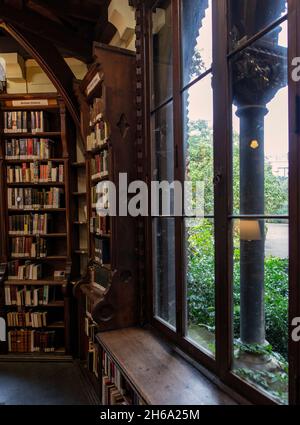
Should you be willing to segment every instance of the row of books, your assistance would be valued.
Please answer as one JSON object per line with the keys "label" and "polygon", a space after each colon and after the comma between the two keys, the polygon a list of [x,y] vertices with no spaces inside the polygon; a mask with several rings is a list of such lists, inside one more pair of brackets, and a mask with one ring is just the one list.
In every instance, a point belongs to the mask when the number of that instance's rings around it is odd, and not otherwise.
{"label": "row of books", "polygon": [[102,178],[108,176],[109,171],[108,162],[109,155],[107,150],[104,150],[104,151],[94,157],[91,162],[91,168],[92,180],[99,178]]}
{"label": "row of books", "polygon": [[[104,186],[99,187],[100,183],[97,186],[92,186],[91,189],[91,198],[92,208],[100,207],[98,206],[101,205],[101,208],[108,209],[109,207],[109,188],[107,187],[102,187]],[[107,182],[104,182],[105,186]]]}
{"label": "row of books", "polygon": [[46,164],[40,164],[39,162],[27,163],[23,163],[22,166],[7,166],[7,183],[31,183],[64,182],[64,165],[60,164],[58,167],[54,167],[51,161]]}
{"label": "row of books", "polygon": [[12,111],[8,112],[4,112],[4,133],[19,132],[27,132],[28,126],[28,115],[27,111]]}
{"label": "row of books", "polygon": [[95,237],[94,239],[95,249],[95,261],[99,262],[102,265],[109,265],[110,263],[110,240],[108,239],[103,239]]}
{"label": "row of books", "polygon": [[89,339],[90,338],[93,342],[94,341],[95,333],[96,329],[97,331],[97,326],[89,317],[85,317],[85,333]]}
{"label": "row of books", "polygon": [[11,139],[5,141],[5,154],[7,160],[47,160],[52,157],[53,149],[54,142],[52,140],[43,138],[24,138],[22,139]]}
{"label": "row of books", "polygon": [[104,217],[96,215],[90,218],[90,232],[99,235],[108,235],[110,232],[110,220],[109,216],[104,216]]}
{"label": "row of books", "polygon": [[39,287],[21,286],[13,285],[5,285],[5,304],[8,306],[14,306],[12,305],[30,307],[42,305],[46,305],[49,303],[49,299],[53,300],[55,296],[55,288],[50,289],[49,285],[46,285]]}
{"label": "row of books", "polygon": [[47,242],[44,238],[39,238],[36,240],[32,238],[26,237],[16,237],[11,240],[11,254],[12,258],[43,258],[47,257]]}
{"label": "row of books", "polygon": [[8,262],[8,279],[11,280],[38,280],[42,278],[42,264],[38,264],[27,261],[23,264],[22,265],[20,260],[16,260]]}
{"label": "row of books", "polygon": [[121,392],[125,392],[125,388],[123,386],[124,382],[123,377],[119,370],[116,366],[115,364],[110,358],[105,351],[103,351],[102,362],[102,367],[104,375],[108,377],[110,381],[110,382],[114,383],[119,390]]}
{"label": "row of books", "polygon": [[87,366],[89,371],[93,373],[98,379],[99,375],[99,363],[98,365],[99,360],[99,356],[98,345],[93,343],[92,340],[89,340],[89,343],[87,357]]}
{"label": "row of books", "polygon": [[22,311],[23,312],[7,312],[7,325],[10,327],[27,327],[38,328],[47,327],[47,311],[40,312],[34,311],[30,311],[26,312]]}
{"label": "row of books", "polygon": [[115,364],[110,358],[105,351],[103,351],[102,360],[102,405],[141,405],[145,403],[143,401],[129,384],[123,376],[118,368]]}
{"label": "row of books", "polygon": [[116,366],[114,362],[111,361],[106,352],[103,352],[102,363],[102,405],[128,405],[129,403],[127,397],[128,392],[126,386],[126,382],[119,370]]}
{"label": "row of books", "polygon": [[50,226],[49,222],[52,222],[52,216],[49,214],[38,214],[13,215],[9,216],[9,235],[37,235],[42,234],[46,235],[48,233]]}
{"label": "row of books", "polygon": [[60,208],[63,203],[63,198],[64,192],[62,188],[51,187],[49,190],[44,189],[28,188],[8,188],[7,194],[8,198],[8,209],[38,209],[42,208],[46,209],[55,208]]}
{"label": "row of books", "polygon": [[109,127],[107,123],[102,119],[96,123],[93,128],[93,129],[87,137],[87,150],[90,151],[99,147],[101,147],[107,143],[109,136]]}
{"label": "row of books", "polygon": [[35,133],[44,132],[46,127],[45,117],[44,115],[44,111],[4,111],[4,133],[15,133],[30,132]]}
{"label": "row of books", "polygon": [[43,352],[47,353],[55,351],[55,331],[48,331],[26,330],[12,330],[8,332],[8,351],[15,353],[24,353]]}
{"label": "row of books", "polygon": [[103,100],[104,99],[95,97],[93,100],[93,102],[90,106],[89,110],[90,124],[89,122],[90,127],[92,127],[99,121],[103,119],[103,115],[104,107]]}

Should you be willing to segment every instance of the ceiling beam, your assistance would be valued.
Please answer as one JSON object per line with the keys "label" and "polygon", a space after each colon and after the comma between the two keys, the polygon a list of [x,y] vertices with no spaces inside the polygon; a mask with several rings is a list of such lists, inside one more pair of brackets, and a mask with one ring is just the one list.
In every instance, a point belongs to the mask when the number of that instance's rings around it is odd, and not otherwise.
{"label": "ceiling beam", "polygon": [[107,44],[111,41],[115,34],[117,30],[108,20],[108,8],[111,2],[111,0],[103,0],[101,8],[101,13],[100,13],[98,21],[95,27],[94,36],[95,41],[99,41],[102,43]]}
{"label": "ceiling beam", "polygon": [[78,129],[80,129],[79,107],[73,91],[73,82],[75,78],[71,70],[56,48],[49,42],[42,38],[37,38],[30,33],[15,26],[9,23],[2,23],[1,25],[9,35],[13,37],[30,55],[39,65],[46,74],[64,100],[67,108],[69,111]]}
{"label": "ceiling beam", "polygon": [[92,44],[80,37],[73,31],[69,30],[66,26],[60,25],[35,13],[28,10],[19,10],[2,4],[0,7],[0,18],[6,23],[12,24],[13,26],[30,32],[36,36],[42,37],[47,40],[52,42],[56,46],[64,49],[68,54],[86,62],[90,61],[92,54]]}
{"label": "ceiling beam", "polygon": [[65,18],[66,17],[72,17],[81,20],[95,23],[97,21],[100,14],[101,4],[96,5],[94,4],[90,4],[85,1],[84,3],[80,4],[73,3],[66,0],[64,0],[63,6],[61,0],[52,0],[46,3],[41,0],[27,0],[27,6],[33,10],[37,10],[39,9],[44,11],[44,13],[48,11],[53,15]]}
{"label": "ceiling beam", "polygon": [[26,5],[29,8],[35,12],[61,25],[62,25],[62,21],[58,18],[56,14],[54,13],[42,3],[37,1],[29,0]]}

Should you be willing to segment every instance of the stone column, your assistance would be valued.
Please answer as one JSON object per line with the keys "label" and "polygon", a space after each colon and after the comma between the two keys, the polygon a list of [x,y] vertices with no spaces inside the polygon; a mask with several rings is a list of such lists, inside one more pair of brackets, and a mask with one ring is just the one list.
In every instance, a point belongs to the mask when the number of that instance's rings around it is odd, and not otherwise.
{"label": "stone column", "polygon": [[[265,248],[264,227],[264,222],[260,220],[252,223],[259,225],[259,235],[255,234],[251,236],[252,229],[250,229],[249,240],[244,240],[241,231],[240,254],[240,333],[241,341],[246,344],[264,344],[265,340],[264,283],[264,252]],[[237,114],[240,118],[240,211],[241,215],[264,215],[264,120],[267,110],[265,106],[253,105],[248,105],[238,108]]]}
{"label": "stone column", "polygon": [[[286,49],[277,45],[280,29],[269,36],[263,38],[237,55],[232,64],[233,86],[233,95],[240,121],[240,215],[260,216],[265,214],[264,177],[265,154],[264,147],[264,121],[268,111],[267,106],[279,89],[286,85]],[[255,235],[251,236],[251,232],[244,232],[248,234],[243,237],[241,231],[240,252],[240,337],[243,344],[265,344],[265,336],[264,285],[265,227],[265,221],[256,219],[249,218],[248,225],[256,225],[257,231]],[[241,226],[247,224],[241,219]]]}

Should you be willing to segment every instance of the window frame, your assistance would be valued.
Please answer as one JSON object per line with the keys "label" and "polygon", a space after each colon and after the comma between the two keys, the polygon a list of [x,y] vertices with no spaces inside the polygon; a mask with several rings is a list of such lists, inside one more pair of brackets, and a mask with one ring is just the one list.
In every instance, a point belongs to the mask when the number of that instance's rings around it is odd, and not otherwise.
{"label": "window frame", "polygon": [[[291,79],[293,57],[300,56],[300,4],[295,0],[288,0],[288,14],[278,19],[264,28],[232,52],[228,53],[228,0],[212,0],[213,50],[213,61],[212,68],[207,70],[191,82],[183,87],[182,82],[181,41],[181,0],[172,0],[173,49],[173,97],[154,109],[156,110],[173,100],[174,150],[175,154],[174,167],[175,180],[184,181],[183,120],[183,112],[182,97],[185,90],[199,81],[212,71],[213,85],[214,129],[214,176],[217,177],[215,187],[215,289],[216,311],[216,354],[214,358],[187,339],[185,333],[187,323],[185,274],[183,265],[184,257],[184,217],[175,217],[176,299],[176,332],[155,316],[152,259],[152,217],[146,218],[146,251],[147,289],[148,301],[146,305],[148,322],[182,351],[218,377],[225,384],[252,402],[259,404],[278,404],[249,383],[236,376],[232,370],[232,348],[233,343],[232,326],[232,284],[231,280],[233,264],[232,255],[231,221],[233,196],[232,189],[232,109],[231,83],[229,69],[229,60],[236,52],[245,48],[286,19],[288,23],[288,60],[289,64],[288,77],[289,103],[289,148],[290,152],[289,165],[290,170],[289,187],[289,307],[289,404],[300,404],[300,344],[291,340],[292,324],[293,317],[300,317],[300,236],[300,197],[295,194],[300,193],[300,129],[297,122],[300,117],[300,84]],[[152,114],[151,104],[152,12],[159,2],[148,0],[143,6],[143,21],[145,37],[144,64],[145,85],[144,90],[145,124],[145,139],[148,159],[151,158],[151,126],[149,118]],[[149,183],[152,175],[151,161],[149,160],[144,180]],[[220,98],[225,100],[219,103]]]}

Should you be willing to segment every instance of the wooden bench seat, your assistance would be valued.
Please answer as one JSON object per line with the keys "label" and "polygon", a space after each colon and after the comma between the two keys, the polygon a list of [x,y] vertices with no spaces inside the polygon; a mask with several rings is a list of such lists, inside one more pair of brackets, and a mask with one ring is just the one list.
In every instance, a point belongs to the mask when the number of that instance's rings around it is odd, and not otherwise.
{"label": "wooden bench seat", "polygon": [[148,405],[232,405],[237,403],[179,355],[167,344],[147,329],[135,328],[129,328],[120,330],[101,333],[97,334],[97,339],[100,344],[116,364],[135,390],[144,400]]}

